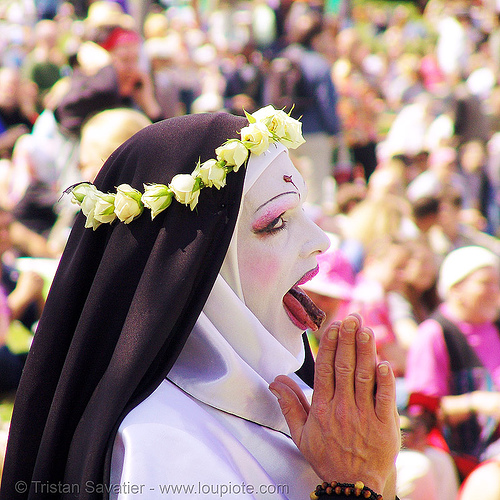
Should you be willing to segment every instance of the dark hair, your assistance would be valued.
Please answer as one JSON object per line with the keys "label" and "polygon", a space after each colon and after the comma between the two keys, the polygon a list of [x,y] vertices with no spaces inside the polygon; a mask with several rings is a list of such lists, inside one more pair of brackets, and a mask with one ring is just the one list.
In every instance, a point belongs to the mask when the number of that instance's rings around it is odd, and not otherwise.
{"label": "dark hair", "polygon": [[303,34],[299,42],[306,47],[310,47],[315,37],[321,33],[323,28],[322,18],[319,14],[315,12],[312,16],[312,24],[310,28]]}
{"label": "dark hair", "polygon": [[413,206],[413,213],[415,218],[422,218],[431,215],[437,215],[439,209],[440,199],[433,197],[424,197],[415,202]]}
{"label": "dark hair", "polygon": [[336,201],[339,213],[347,214],[354,204],[356,204],[364,199],[366,195],[366,186],[362,185],[352,182],[346,182],[339,185],[336,195]]}

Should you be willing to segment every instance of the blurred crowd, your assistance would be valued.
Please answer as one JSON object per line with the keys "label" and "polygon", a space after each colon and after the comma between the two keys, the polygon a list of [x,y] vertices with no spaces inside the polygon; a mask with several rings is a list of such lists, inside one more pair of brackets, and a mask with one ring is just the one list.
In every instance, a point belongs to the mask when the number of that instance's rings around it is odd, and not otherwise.
{"label": "blurred crowd", "polygon": [[[293,159],[308,183],[307,211],[330,236],[331,249],[320,257],[320,273],[304,287],[328,316],[324,326],[356,310],[375,332],[379,357],[390,362],[396,375],[404,447],[398,459],[398,495],[402,499],[500,499],[500,77],[500,2],[493,0],[433,0],[418,2],[259,0],[217,3],[105,1],[85,2],[6,0],[0,2],[0,234],[1,274],[0,297],[0,393],[11,394],[16,388],[27,352],[15,352],[9,344],[9,331],[19,322],[33,335],[51,278],[18,265],[20,259],[57,261],[62,252],[78,209],[63,192],[75,183],[93,180],[110,154],[132,135],[153,122],[178,115],[225,110],[239,115],[270,104],[301,117],[306,143],[293,152]],[[309,334],[313,350],[318,336]]]}

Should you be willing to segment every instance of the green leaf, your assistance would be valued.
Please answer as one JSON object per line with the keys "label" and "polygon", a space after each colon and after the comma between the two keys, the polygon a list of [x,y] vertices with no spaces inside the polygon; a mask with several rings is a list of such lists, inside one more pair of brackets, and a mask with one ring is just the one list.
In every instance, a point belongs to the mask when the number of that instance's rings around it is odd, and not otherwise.
{"label": "green leaf", "polygon": [[194,187],[193,185],[192,193],[194,193],[199,190],[201,190],[204,186],[204,184],[201,178],[200,177],[196,177]]}
{"label": "green leaf", "polygon": [[250,124],[255,123],[256,123],[257,120],[250,114],[244,109],[243,110],[247,119]]}

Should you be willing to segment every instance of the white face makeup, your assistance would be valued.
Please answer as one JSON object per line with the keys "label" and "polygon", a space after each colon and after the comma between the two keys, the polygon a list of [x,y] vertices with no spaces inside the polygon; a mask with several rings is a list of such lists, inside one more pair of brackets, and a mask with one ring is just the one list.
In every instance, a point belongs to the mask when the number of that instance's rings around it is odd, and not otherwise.
{"label": "white face makeup", "polygon": [[304,212],[303,205],[306,194],[304,180],[294,166],[286,153],[280,153],[260,176],[245,195],[237,227],[237,248],[239,273],[244,300],[246,304],[268,331],[274,335],[278,341],[294,355],[298,355],[302,348],[301,333],[311,326],[311,305],[306,303],[304,307],[288,293],[291,288],[312,278],[317,267],[316,256],[328,248],[329,240],[325,234]]}

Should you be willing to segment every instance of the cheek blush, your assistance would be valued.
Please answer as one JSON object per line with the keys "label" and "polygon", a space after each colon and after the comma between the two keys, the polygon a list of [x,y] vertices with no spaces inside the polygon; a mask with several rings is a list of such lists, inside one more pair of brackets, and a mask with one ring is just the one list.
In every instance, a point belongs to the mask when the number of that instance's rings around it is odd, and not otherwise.
{"label": "cheek blush", "polygon": [[249,271],[251,274],[252,280],[256,286],[260,288],[265,287],[270,284],[276,284],[277,275],[279,274],[280,265],[278,259],[268,258],[260,260],[255,260],[251,266],[249,266]]}

